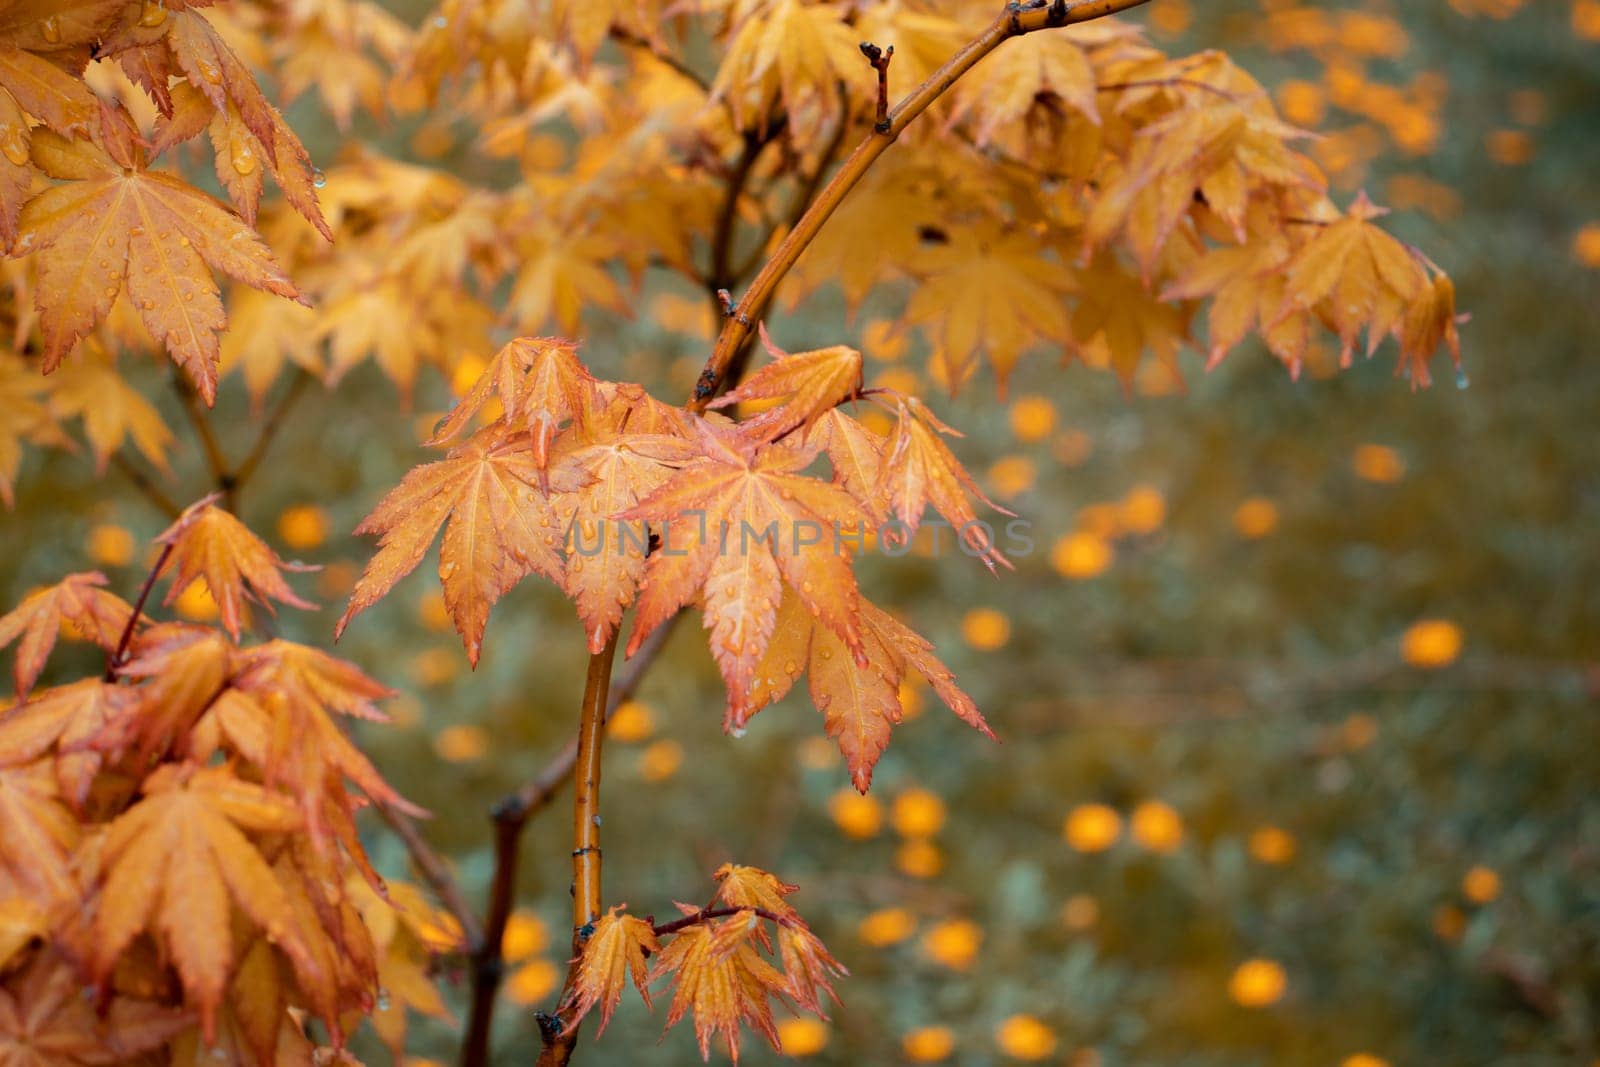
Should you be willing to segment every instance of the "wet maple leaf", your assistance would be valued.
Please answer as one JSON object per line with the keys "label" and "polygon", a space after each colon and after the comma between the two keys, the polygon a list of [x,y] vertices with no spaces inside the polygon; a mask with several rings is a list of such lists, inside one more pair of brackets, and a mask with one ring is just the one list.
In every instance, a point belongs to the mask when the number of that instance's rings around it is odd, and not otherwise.
{"label": "wet maple leaf", "polygon": [[627,520],[645,519],[664,523],[662,549],[649,557],[628,653],[635,652],[646,636],[689,601],[704,594],[704,626],[711,631],[711,648],[736,707],[750,686],[754,670],[772,636],[784,579],[796,590],[800,601],[834,632],[853,656],[861,656],[855,578],[836,531],[859,524],[864,517],[855,502],[837,487],[799,474],[816,457],[816,449],[753,442],[732,429],[701,421],[697,428],[704,457],[682,468],[640,504],[617,517]]}
{"label": "wet maple leaf", "polygon": [[870,519],[881,522],[886,513],[885,505],[876,490],[882,467],[885,439],[869,429],[856,419],[836,409],[825,413],[813,426],[807,437],[807,443],[819,445],[825,450],[833,470],[832,481],[851,495]]}
{"label": "wet maple leaf", "polygon": [[239,640],[244,601],[253,601],[272,613],[271,600],[304,609],[315,609],[315,605],[297,597],[280,572],[314,570],[303,565],[285,562],[231,513],[217,506],[215,493],[191,505],[155,542],[171,547],[171,559],[164,569],[175,572],[164,603],[169,605],[197,578],[203,579],[218,607],[221,622],[235,640]]}
{"label": "wet maple leaf", "polygon": [[1099,124],[1096,75],[1082,46],[1066,33],[1026,34],[985,59],[970,76],[958,82],[953,121],[971,121],[976,142],[981,146],[988,144],[999,129],[1020,122],[1036,106],[1051,108],[1064,103],[1092,123]]}
{"label": "wet maple leaf", "polygon": [[1446,275],[1439,273],[1432,278],[1408,309],[1400,328],[1401,358],[1399,370],[1409,376],[1413,388],[1429,386],[1431,380],[1428,364],[1441,343],[1446,345],[1454,364],[1459,368],[1461,364],[1461,348],[1458,325],[1469,317],[1457,313],[1454,284]]}
{"label": "wet maple leaf", "polygon": [[48,932],[49,920],[45,910],[32,900],[20,895],[10,895],[0,901],[0,968],[11,969],[11,964],[21,950]]}
{"label": "wet maple leaf", "polygon": [[68,869],[68,857],[83,835],[78,823],[62,800],[54,768],[46,761],[38,761],[0,768],[0,870],[6,884],[18,887],[32,899],[42,902],[71,901],[79,891]]}
{"label": "wet maple leaf", "polygon": [[955,683],[953,672],[933,654],[932,644],[864,597],[858,603],[866,666],[853,662],[830,630],[816,625],[790,593],[780,607],[776,634],[756,672],[750,689],[736,708],[730,700],[729,716],[738,724],[785,695],[804,671],[809,674],[809,689],[814,705],[823,713],[827,734],[836,740],[857,790],[867,792],[876,762],[889,743],[891,731],[902,719],[900,686],[910,672],[919,673],[957,716],[990,738],[995,737],[974,703]]}
{"label": "wet maple leaf", "polygon": [[[780,1045],[771,1012],[770,996],[789,991],[785,977],[759,954],[753,936],[762,923],[754,911],[743,911],[713,923],[696,924],[676,933],[661,952],[650,975],[650,982],[671,974],[674,992],[666,1023],[668,1030],[692,1010],[697,1041],[703,1057],[709,1059],[711,1040],[719,1036],[725,1040],[732,1061],[738,1062],[740,1024],[747,1025],[768,1039],[776,1050]],[[696,914],[697,909],[679,904],[685,915]]]}
{"label": "wet maple leaf", "polygon": [[80,81],[40,56],[0,44],[0,246],[9,251],[17,236],[20,211],[31,192],[33,173],[30,163],[31,130],[28,116],[36,118],[45,126],[67,136],[87,136],[100,108],[92,92]]}
{"label": "wet maple leaf", "polygon": [[299,963],[306,953],[294,932],[290,901],[282,885],[245,831],[289,831],[300,825],[296,811],[284,798],[238,778],[226,767],[199,768],[169,763],[157,769],[142,785],[142,798],[110,824],[103,847],[101,884],[94,904],[95,972],[103,982],[131,940],[148,928],[176,966],[186,993],[200,1012],[203,1034],[210,1039],[235,960],[232,905]]}
{"label": "wet maple leaf", "polygon": [[593,932],[584,945],[571,997],[572,1026],[598,1004],[602,1013],[597,1035],[603,1032],[620,1000],[624,986],[630,977],[646,1005],[650,1004],[647,956],[661,951],[651,923],[622,912],[624,905],[612,908],[595,923]]}
{"label": "wet maple leaf", "polygon": [[33,162],[49,176],[68,180],[30,199],[22,211],[18,249],[37,252],[40,285],[37,296],[44,337],[44,369],[53,371],[73,345],[105,317],[124,288],[147,328],[188,375],[208,404],[214,400],[217,376],[218,338],[227,318],[208,266],[249,285],[297,300],[300,296],[254,231],[216,201],[169,174],[147,170],[145,152],[125,118],[108,112],[101,123],[101,143],[68,140],[48,131],[34,132]]}
{"label": "wet maple leaf", "polygon": [[[644,570],[649,537],[643,523],[629,524],[614,519],[652,492],[677,468],[699,456],[695,444],[671,433],[630,432],[636,407],[633,397],[621,396],[561,441],[553,461],[560,469],[559,481],[579,487],[555,497],[555,506],[562,528],[570,532],[564,587],[584,623],[590,652],[600,652],[615,630],[627,605],[631,603]],[[650,415],[645,411],[638,420],[642,424]]]}
{"label": "wet maple leaf", "polygon": [[97,41],[111,20],[127,6],[125,0],[13,0],[0,9],[0,41],[9,46],[37,53],[71,52]]}
{"label": "wet maple leaf", "polygon": [[939,435],[961,436],[914,397],[899,397],[897,404],[897,423],[885,447],[875,494],[888,501],[887,514],[905,529],[882,528],[881,535],[899,543],[919,527],[925,509],[931,505],[953,527],[968,553],[983,561],[993,571],[996,563],[1010,568],[1011,564],[996,547],[993,532],[980,523],[968,495],[1006,516],[1013,514],[987,498]]}
{"label": "wet maple leaf", "polygon": [[[798,890],[798,886],[786,883],[769,872],[749,866],[724,864],[712,876],[718,882],[717,899],[729,907],[758,909],[776,918],[777,952],[783,963],[789,993],[801,1008],[821,1015],[821,992],[838,1002],[831,979],[849,973],[829,952],[785,898]],[[765,949],[771,947],[763,929],[758,928],[757,937]]]}
{"label": "wet maple leaf", "polygon": [[101,755],[88,744],[123,716],[137,701],[137,694],[129,687],[87,679],[35,693],[32,698],[0,716],[0,763],[11,765],[30,762],[53,750],[55,774],[61,794],[75,809],[82,810],[101,763]]}
{"label": "wet maple leaf", "polygon": [[23,972],[0,987],[0,1063],[8,1067],[102,1067],[106,1064],[144,1062],[143,1056],[161,1047],[190,1022],[187,1013],[153,1002],[120,995],[111,998],[102,1011],[82,995],[82,983],[72,966],[54,951],[44,951],[35,956]]}
{"label": "wet maple leaf", "polygon": [[575,343],[553,338],[517,338],[499,350],[473,386],[436,429],[428,445],[446,444],[461,436],[471,420],[492,397],[498,397],[504,412],[503,418],[510,427],[527,430],[531,434],[533,463],[542,471],[548,464],[550,447],[564,421],[581,418],[592,404],[594,380],[577,355]]}
{"label": "wet maple leaf", "polygon": [[1177,353],[1186,341],[1187,309],[1160,302],[1140,278],[1126,271],[1113,255],[1101,254],[1079,273],[1080,299],[1071,316],[1070,344],[1085,361],[1098,366],[1109,366],[1122,382],[1125,392],[1130,390],[1146,350],[1150,352],[1177,377]]}
{"label": "wet maple leaf", "polygon": [[150,626],[132,644],[129,659],[116,670],[120,677],[142,683],[134,690],[139,704],[133,714],[117,717],[100,735],[95,743],[99,750],[118,754],[135,745],[141,763],[154,755],[166,753],[186,735],[195,722],[224,691],[235,669],[236,648],[221,632],[210,626],[167,623]]}
{"label": "wet maple leaf", "polygon": [[830,410],[859,393],[862,385],[862,355],[855,349],[840,345],[798,353],[789,353],[773,345],[763,322],[759,327],[761,341],[774,362],[754,372],[736,388],[712,401],[709,407],[720,408],[747,401],[778,400],[783,402],[743,421],[740,430],[762,440],[771,441],[799,428],[808,428]]}
{"label": "wet maple leaf", "polygon": [[31,594],[15,609],[0,619],[0,650],[20,638],[13,673],[18,695],[25,698],[40,674],[64,627],[108,650],[115,648],[132,614],[132,606],[104,588],[108,581],[99,571],[69,575],[56,584]]}
{"label": "wet maple leaf", "polygon": [[450,451],[444,460],[412,469],[355,530],[359,534],[380,534],[380,547],[357,582],[347,609],[335,629],[336,639],[354,616],[372,605],[418,565],[443,526],[439,573],[446,603],[472,664],[476,665],[490,608],[503,594],[532,572],[560,583],[563,575],[556,518],[539,485],[542,473],[526,436],[511,437],[498,422]]}

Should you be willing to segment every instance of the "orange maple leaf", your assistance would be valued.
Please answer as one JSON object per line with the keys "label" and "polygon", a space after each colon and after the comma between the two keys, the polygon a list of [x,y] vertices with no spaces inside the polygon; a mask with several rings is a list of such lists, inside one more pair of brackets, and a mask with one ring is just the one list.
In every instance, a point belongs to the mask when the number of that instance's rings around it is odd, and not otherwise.
{"label": "orange maple leaf", "polygon": [[187,373],[209,405],[215,398],[219,339],[227,318],[208,266],[248,285],[294,299],[301,297],[255,232],[216,201],[169,174],[146,170],[146,153],[127,117],[104,107],[99,142],[71,141],[49,131],[34,132],[33,162],[50,177],[68,180],[30,199],[22,211],[18,250],[37,252],[40,282],[37,297],[44,338],[44,370],[53,370],[75,343],[104,319],[123,286],[147,328]]}
{"label": "orange maple leaf", "polygon": [[132,615],[132,608],[118,596],[103,589],[108,580],[99,571],[68,575],[58,583],[29,595],[18,607],[0,619],[0,649],[21,638],[13,671],[18,696],[25,699],[42,670],[62,629],[93,641],[108,651],[115,648]]}
{"label": "orange maple leaf", "polygon": [[381,534],[380,547],[359,578],[347,609],[334,630],[337,639],[352,618],[378,600],[418,565],[443,526],[439,570],[445,601],[473,666],[477,663],[490,607],[529,573],[539,573],[559,583],[563,575],[555,515],[538,485],[543,474],[526,436],[511,437],[503,424],[495,423],[451,451],[444,460],[412,469],[357,527],[356,534]]}
{"label": "orange maple leaf", "polygon": [[[762,925],[755,911],[743,911],[719,921],[693,925],[675,934],[659,956],[649,978],[652,982],[668,974],[673,977],[674,995],[665,1026],[670,1029],[692,1010],[696,1036],[702,1056],[708,1059],[711,1039],[720,1035],[726,1042],[731,1059],[737,1064],[740,1024],[746,1024],[767,1038],[776,1050],[780,1046],[771,1011],[770,995],[789,992],[785,977],[759,954],[752,936]],[[697,914],[698,909],[680,903],[679,908],[687,915]]]}
{"label": "orange maple leaf", "polygon": [[79,889],[68,868],[68,857],[79,842],[83,831],[62,800],[56,774],[48,761],[38,760],[23,765],[0,767],[0,870],[6,884],[18,887],[23,893],[42,903],[75,901]]}
{"label": "orange maple leaf", "polygon": [[563,421],[582,418],[593,402],[594,380],[577,356],[575,343],[553,338],[517,338],[500,349],[466,395],[440,423],[427,445],[446,444],[462,435],[471,419],[494,395],[499,397],[507,425],[531,432],[534,464],[541,470],[548,466],[550,448]]}
{"label": "orange maple leaf", "polygon": [[35,956],[23,972],[0,987],[0,1061],[11,1067],[92,1067],[113,1063],[141,1062],[190,1023],[191,1016],[158,1003],[118,994],[101,1010],[83,995],[82,982],[72,966],[54,951],[44,951]]}
{"label": "orange maple leaf", "polygon": [[612,908],[595,923],[593,932],[584,944],[571,997],[572,1015],[570,1025],[574,1025],[598,1004],[601,1009],[601,1020],[596,1034],[603,1033],[620,1001],[623,989],[629,977],[647,1005],[650,1001],[647,957],[661,950],[650,922],[622,913],[624,905]]}
{"label": "orange maple leaf", "polygon": [[754,373],[737,387],[711,402],[710,407],[719,408],[747,401],[780,399],[784,402],[743,421],[740,430],[758,439],[770,441],[798,428],[808,428],[826,413],[844,401],[859,394],[862,384],[862,356],[858,350],[840,345],[791,354],[773,344],[763,322],[759,328],[761,341],[774,362]]}
{"label": "orange maple leaf", "polygon": [[259,786],[238,779],[228,768],[167,764],[159,768],[141,784],[142,798],[109,825],[103,847],[101,884],[94,905],[94,971],[104,982],[131,939],[148,928],[176,966],[185,991],[199,1009],[204,1035],[210,1039],[235,960],[231,900],[257,929],[267,931],[297,964],[307,957],[294,929],[289,897],[257,847],[243,831],[288,831],[300,825],[298,815],[287,801]]}
{"label": "orange maple leaf", "polygon": [[635,652],[646,636],[695,596],[703,594],[705,624],[735,712],[749,688],[757,665],[772,636],[784,580],[795,589],[801,603],[825,623],[854,657],[863,656],[856,614],[857,589],[850,563],[836,531],[859,524],[865,517],[853,500],[837,487],[799,474],[816,457],[817,448],[755,442],[733,430],[703,420],[697,427],[704,457],[680,469],[655,492],[618,518],[664,522],[662,549],[649,557],[628,653]]}
{"label": "orange maple leaf", "polygon": [[164,604],[169,605],[197,578],[202,578],[218,606],[221,622],[237,642],[239,638],[244,601],[254,601],[271,613],[269,599],[303,609],[315,609],[316,605],[298,598],[279,572],[313,570],[317,568],[284,561],[232,514],[214,504],[219,497],[214,493],[190,506],[155,542],[170,547],[171,559],[162,570],[176,570]]}
{"label": "orange maple leaf", "polygon": [[85,679],[70,684],[41,691],[0,718],[0,764],[13,765],[30,762],[53,749],[55,771],[61,795],[80,812],[88,798],[89,788],[101,765],[101,753],[90,749],[90,741],[104,732],[110,723],[121,719],[138,700],[135,691],[126,686],[104,683],[97,679]]}

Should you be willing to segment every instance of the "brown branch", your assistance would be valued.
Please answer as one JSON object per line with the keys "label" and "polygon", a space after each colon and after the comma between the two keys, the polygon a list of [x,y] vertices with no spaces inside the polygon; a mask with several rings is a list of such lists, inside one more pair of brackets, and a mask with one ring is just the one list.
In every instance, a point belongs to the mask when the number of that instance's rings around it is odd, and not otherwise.
{"label": "brown branch", "polygon": [[874,130],[879,133],[886,133],[889,128],[888,107],[888,73],[895,47],[891,45],[885,50],[870,42],[861,42],[858,47],[877,74],[877,95]]}
{"label": "brown branch", "polygon": [[182,512],[182,506],[158,486],[154,482],[145,472],[118,451],[110,457],[111,464],[128,479],[135,488],[139,490],[152,505],[163,513],[170,519],[176,519]]}
{"label": "brown branch", "polygon": [[373,807],[405,846],[417,870],[433,889],[439,900],[460,926],[469,952],[482,943],[484,935],[481,924],[443,858],[427,841],[415,821],[409,816],[384,804],[374,802]]}
{"label": "brown branch", "polygon": [[286,418],[315,376],[301,367],[277,403],[262,422],[255,444],[231,476],[232,492],[237,494],[258,469]]}
{"label": "brown branch", "polygon": [[[503,975],[502,940],[514,901],[522,832],[531,816],[552,801],[577,765],[579,738],[575,736],[530,781],[495,805],[492,814],[495,824],[496,859],[487,911],[479,939],[471,946],[473,959],[471,1007],[461,1063],[465,1067],[479,1067],[486,1062],[499,985]],[[605,708],[606,720],[624,700],[629,699],[668,640],[675,620],[670,620],[649,636],[611,685]]]}
{"label": "brown branch", "polygon": [[[581,715],[575,771],[573,849],[573,919],[572,956],[561,998],[564,1003],[576,981],[582,952],[601,915],[603,905],[599,799],[603,743],[611,668],[619,635],[615,631],[602,650],[590,658]],[[563,1067],[570,1059],[578,1037],[579,1024],[562,1025],[557,1018],[547,1016],[540,1018],[542,1048],[537,1067]]]}
{"label": "brown branch", "polygon": [[705,908],[676,920],[653,926],[653,932],[658,937],[672,934],[692,926],[701,924],[715,919],[749,912],[764,920],[778,924],[792,927],[796,925],[792,918],[776,914],[762,908],[721,907],[723,908]]}
{"label": "brown branch", "polygon": [[992,23],[890,111],[883,126],[874,129],[862,140],[771,256],[725,322],[714,349],[697,382],[690,410],[703,411],[714,395],[731,362],[746,343],[779,284],[843,200],[900,133],[981,60],[1010,38],[1040,30],[1090,21],[1136,7],[1149,0],[1032,0],[1027,4],[1013,3]]}
{"label": "brown branch", "polygon": [[136,625],[141,617],[154,585],[174,550],[174,542],[169,541],[165,544],[146,577],[132,611],[114,650],[108,654],[104,680],[109,683],[115,680],[117,670],[125,663],[128,650]]}
{"label": "brown branch", "polygon": [[175,375],[173,379],[174,387],[199,441],[215,486],[223,495],[223,505],[230,512],[235,511],[234,477],[215,431],[210,422],[208,411],[203,406],[198,395],[189,383]]}

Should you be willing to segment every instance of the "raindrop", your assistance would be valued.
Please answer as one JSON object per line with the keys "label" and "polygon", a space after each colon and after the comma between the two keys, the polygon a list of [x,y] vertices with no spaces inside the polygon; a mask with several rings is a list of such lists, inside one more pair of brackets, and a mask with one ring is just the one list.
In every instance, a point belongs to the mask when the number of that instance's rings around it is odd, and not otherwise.
{"label": "raindrop", "polygon": [[216,64],[203,59],[197,59],[196,64],[202,78],[212,84],[220,84],[222,80],[222,72]]}
{"label": "raindrop", "polygon": [[389,1010],[392,1002],[389,991],[383,987],[379,987],[376,994],[376,1007],[378,1011],[385,1012]]}
{"label": "raindrop", "polygon": [[1464,368],[1458,366],[1456,370],[1455,380],[1458,390],[1465,390],[1469,388],[1471,383],[1468,375]]}
{"label": "raindrop", "polygon": [[26,165],[30,158],[26,129],[23,125],[3,122],[0,126],[0,150],[11,163],[18,166]]}
{"label": "raindrop", "polygon": [[312,183],[314,187],[319,189],[325,187],[327,179],[325,173],[319,169],[313,169],[312,178]]}
{"label": "raindrop", "polygon": [[448,19],[443,15],[436,15],[432,21],[434,27],[441,29],[448,27]]}
{"label": "raindrop", "polygon": [[747,728],[743,726],[735,726],[729,730],[729,736],[735,739],[743,738],[747,732]]}
{"label": "raindrop", "polygon": [[42,21],[40,27],[41,34],[46,42],[53,44],[59,43],[62,38],[58,17],[54,16],[49,16]]}
{"label": "raindrop", "polygon": [[158,27],[165,21],[167,14],[164,0],[143,0],[139,21],[139,25],[146,28],[153,28]]}

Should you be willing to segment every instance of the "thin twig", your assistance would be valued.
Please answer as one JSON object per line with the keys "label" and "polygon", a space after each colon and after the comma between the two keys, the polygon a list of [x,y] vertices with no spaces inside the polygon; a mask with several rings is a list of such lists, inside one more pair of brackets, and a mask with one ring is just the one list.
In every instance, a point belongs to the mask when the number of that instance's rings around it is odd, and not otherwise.
{"label": "thin twig", "polygon": [[198,395],[189,383],[174,374],[173,382],[185,412],[194,429],[201,446],[215,486],[223,494],[224,506],[230,512],[235,511],[234,488],[234,477],[215,431],[210,422],[208,411],[201,403]]}
{"label": "thin twig", "polygon": [[[590,657],[581,715],[575,771],[573,849],[573,918],[572,955],[560,1002],[565,1002],[575,984],[582,954],[603,909],[599,798],[604,731],[611,669],[619,634],[615,630],[601,651]],[[539,1020],[543,1045],[537,1067],[563,1067],[570,1059],[578,1037],[579,1024],[562,1025],[558,1017],[542,1015]]]}
{"label": "thin twig", "polygon": [[886,133],[889,127],[888,108],[888,74],[895,48],[892,44],[885,50],[870,42],[861,42],[859,48],[877,74],[877,95],[874,126],[875,132]]}
{"label": "thin twig", "polygon": [[153,506],[162,512],[170,519],[176,519],[182,512],[182,507],[169,495],[153,482],[147,474],[118,451],[110,456],[110,463],[130,481],[145,497]]}
{"label": "thin twig", "polygon": [[717,392],[718,386],[735,355],[742,349],[779,284],[843,200],[903,130],[981,60],[1010,38],[1040,30],[1089,21],[1139,6],[1149,0],[1054,0],[1032,0],[1025,5],[1015,3],[888,113],[886,126],[872,130],[859,144],[770,257],[723,326],[713,352],[696,384],[691,410],[703,411]]}
{"label": "thin twig", "polygon": [[233,491],[237,493],[253,475],[259,467],[287,416],[315,377],[304,368],[300,368],[279,400],[263,421],[256,440],[250,451],[232,474]]}
{"label": "thin twig", "polygon": [[115,680],[117,670],[124,664],[132,637],[154,585],[174,550],[174,542],[167,541],[146,577],[132,611],[114,650],[108,654],[104,680],[109,683]]}
{"label": "thin twig", "polygon": [[405,846],[417,870],[433,889],[436,896],[461,927],[464,940],[470,951],[482,942],[484,936],[481,924],[445,861],[427,841],[415,821],[409,816],[384,804],[374,802],[373,807]]}
{"label": "thin twig", "polygon": [[723,908],[706,908],[673,921],[653,926],[653,931],[656,936],[664,936],[716,919],[744,913],[751,913],[764,920],[778,924],[792,927],[796,925],[791,917],[779,915],[762,908],[721,907]]}

